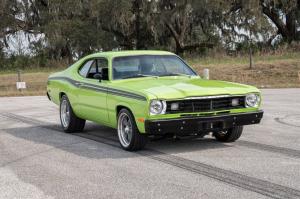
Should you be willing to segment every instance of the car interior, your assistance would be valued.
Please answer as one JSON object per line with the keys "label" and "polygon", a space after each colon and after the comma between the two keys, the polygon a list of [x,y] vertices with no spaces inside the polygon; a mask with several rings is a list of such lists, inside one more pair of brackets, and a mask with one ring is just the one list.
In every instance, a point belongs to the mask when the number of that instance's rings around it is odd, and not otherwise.
{"label": "car interior", "polygon": [[79,73],[82,76],[86,78],[93,79],[99,79],[108,80],[108,65],[107,60],[103,59],[97,59],[95,60],[90,60],[88,61],[80,68]]}

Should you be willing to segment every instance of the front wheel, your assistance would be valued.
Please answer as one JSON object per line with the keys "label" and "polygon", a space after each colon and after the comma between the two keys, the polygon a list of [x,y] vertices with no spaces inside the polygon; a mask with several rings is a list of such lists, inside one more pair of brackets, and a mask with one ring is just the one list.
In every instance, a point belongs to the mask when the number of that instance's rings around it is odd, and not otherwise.
{"label": "front wheel", "polygon": [[82,119],[77,117],[74,113],[68,98],[65,94],[61,97],[60,108],[60,117],[61,123],[63,130],[67,133],[79,132],[83,130],[85,125],[85,123],[86,121]]}
{"label": "front wheel", "polygon": [[213,134],[216,139],[221,142],[234,142],[239,139],[241,135],[243,130],[243,126],[238,126],[234,127],[225,131],[215,132],[213,133],[215,134]]}
{"label": "front wheel", "polygon": [[133,116],[130,111],[127,110],[127,109],[123,109],[119,112],[118,117],[118,135],[120,144],[122,148],[128,151],[136,151],[144,148],[146,144],[148,139],[146,135],[144,135],[139,132],[137,127]]}

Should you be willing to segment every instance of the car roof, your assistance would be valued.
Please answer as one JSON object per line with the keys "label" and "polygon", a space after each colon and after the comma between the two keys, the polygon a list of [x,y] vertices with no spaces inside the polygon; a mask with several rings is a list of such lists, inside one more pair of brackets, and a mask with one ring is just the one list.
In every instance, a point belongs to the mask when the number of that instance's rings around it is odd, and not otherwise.
{"label": "car roof", "polygon": [[167,51],[151,50],[128,50],[124,51],[115,51],[101,52],[92,54],[87,57],[102,57],[111,58],[123,56],[127,56],[142,55],[174,55],[176,54]]}

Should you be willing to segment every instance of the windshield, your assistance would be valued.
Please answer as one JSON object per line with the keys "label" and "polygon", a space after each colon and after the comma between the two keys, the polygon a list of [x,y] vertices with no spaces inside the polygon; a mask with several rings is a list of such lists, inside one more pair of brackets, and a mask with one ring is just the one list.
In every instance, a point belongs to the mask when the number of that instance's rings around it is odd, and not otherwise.
{"label": "windshield", "polygon": [[182,75],[189,76],[196,76],[197,74],[179,58],[173,55],[138,55],[140,56],[135,56],[117,57],[113,59],[112,67],[113,69],[113,79],[123,79],[143,77],[156,76],[178,76]]}

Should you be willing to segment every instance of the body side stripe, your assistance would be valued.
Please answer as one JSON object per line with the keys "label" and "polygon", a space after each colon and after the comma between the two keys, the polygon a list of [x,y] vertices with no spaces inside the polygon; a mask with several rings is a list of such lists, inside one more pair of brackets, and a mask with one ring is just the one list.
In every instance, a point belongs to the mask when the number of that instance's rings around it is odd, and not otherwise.
{"label": "body side stripe", "polygon": [[73,85],[73,86],[91,90],[94,90],[100,92],[106,92],[109,94],[121,96],[135,99],[145,101],[147,101],[146,97],[140,95],[125,91],[111,88],[107,87],[99,86],[92,84],[82,82],[74,80],[70,78],[66,77],[51,77],[47,80],[49,81],[54,80],[60,80],[68,82]]}

